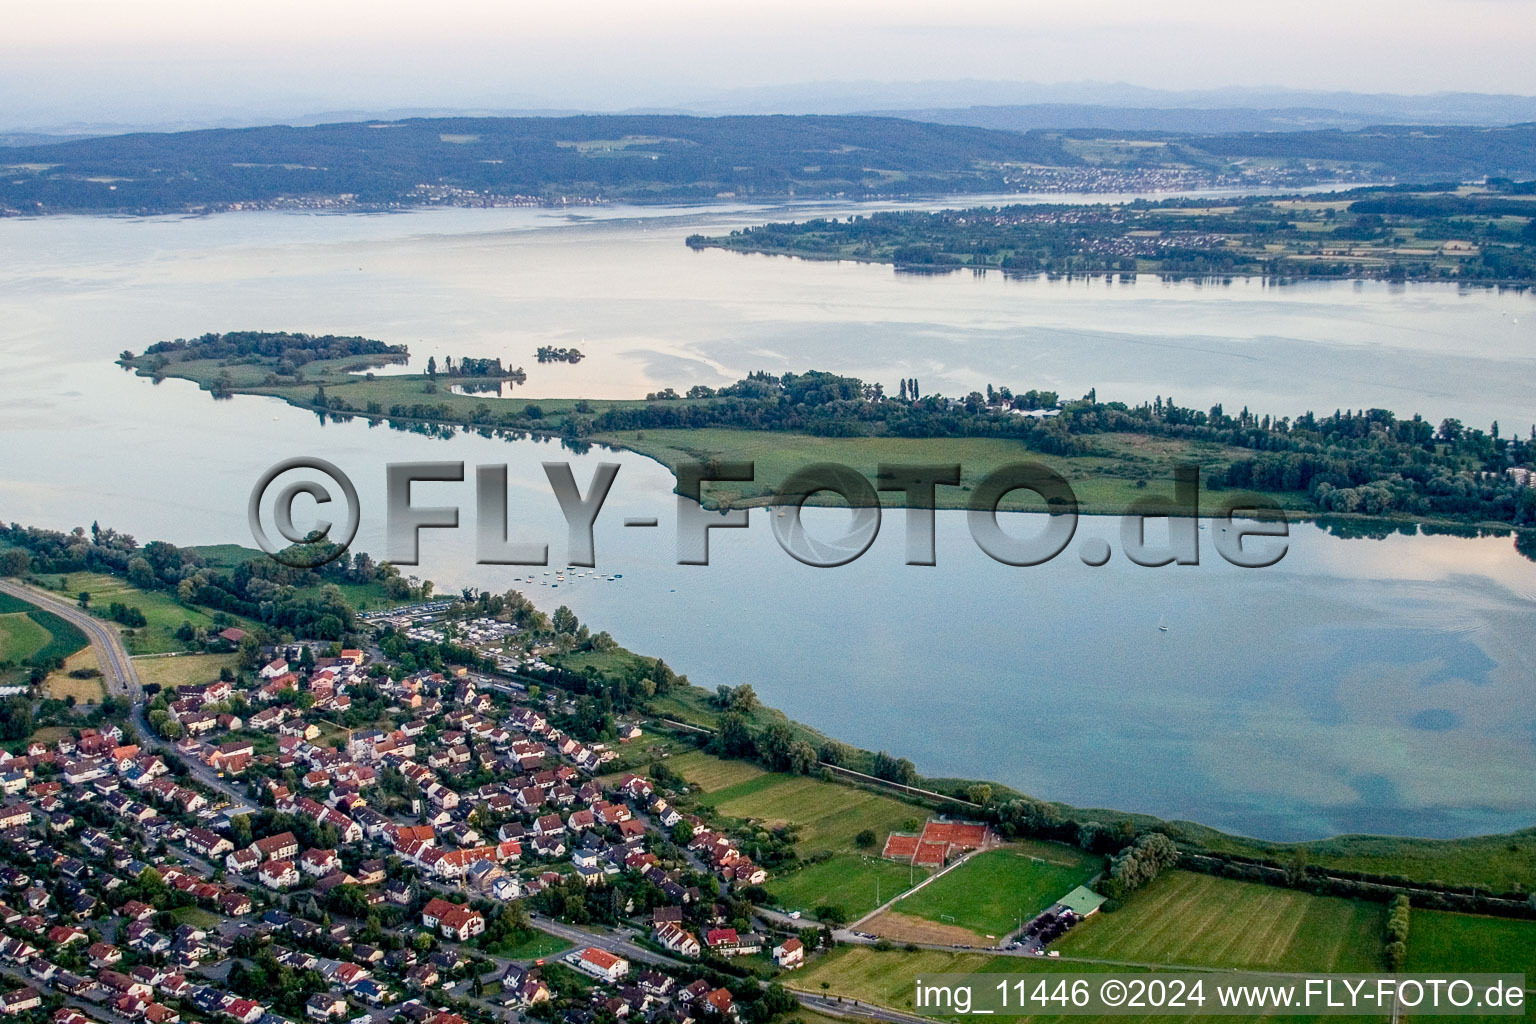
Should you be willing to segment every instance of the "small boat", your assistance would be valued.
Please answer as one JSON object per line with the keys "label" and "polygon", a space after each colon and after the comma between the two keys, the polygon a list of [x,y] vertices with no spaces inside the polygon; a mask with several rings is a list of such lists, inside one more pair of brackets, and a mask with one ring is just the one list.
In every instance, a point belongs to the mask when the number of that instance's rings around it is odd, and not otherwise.
{"label": "small boat", "polygon": [[1167,632],[1169,629],[1164,617],[1160,618],[1157,629],[1162,632]]}

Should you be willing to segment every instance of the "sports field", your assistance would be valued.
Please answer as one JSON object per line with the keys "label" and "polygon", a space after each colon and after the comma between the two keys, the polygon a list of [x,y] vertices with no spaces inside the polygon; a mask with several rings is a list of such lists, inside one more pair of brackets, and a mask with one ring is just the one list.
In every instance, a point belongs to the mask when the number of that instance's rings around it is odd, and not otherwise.
{"label": "sports field", "polygon": [[1411,911],[1406,972],[1519,972],[1526,974],[1528,985],[1536,980],[1536,921],[1499,918],[1415,909]]}
{"label": "sports field", "polygon": [[[891,907],[893,913],[966,930],[983,943],[1003,938],[1094,875],[1102,867],[1102,858],[1092,857],[1070,847],[1037,843],[980,852]],[[891,933],[892,937],[924,942],[923,936],[906,934]],[[885,935],[876,917],[868,930]]]}
{"label": "sports field", "polygon": [[819,906],[828,905],[842,908],[848,921],[856,920],[930,874],[927,870],[880,859],[874,854],[837,854],[826,861],[771,879],[767,887],[779,904],[789,910],[799,910],[809,913]]}
{"label": "sports field", "polygon": [[1384,905],[1311,894],[1173,870],[1132,896],[1118,912],[1093,915],[1053,945],[1065,955],[1145,963],[1299,971],[1372,972],[1382,970],[1381,951],[1386,912]]}

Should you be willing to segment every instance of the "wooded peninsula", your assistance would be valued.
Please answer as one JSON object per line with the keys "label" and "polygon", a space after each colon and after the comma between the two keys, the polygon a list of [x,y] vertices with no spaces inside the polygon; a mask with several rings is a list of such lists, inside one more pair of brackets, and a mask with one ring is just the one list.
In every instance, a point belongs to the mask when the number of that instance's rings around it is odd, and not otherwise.
{"label": "wooded peninsula", "polygon": [[[406,430],[447,434],[463,429],[504,437],[554,436],[576,449],[595,443],[630,449],[668,465],[712,460],[756,462],[753,482],[710,485],[709,504],[739,507],[768,505],[788,474],[813,462],[838,461],[874,479],[879,462],[960,463],[961,484],[938,489],[935,507],[964,508],[979,480],[1001,466],[1028,459],[1048,464],[1069,481],[1085,514],[1121,514],[1140,497],[1172,496],[1175,465],[1199,464],[1205,490],[1238,492],[1228,497],[1261,496],[1301,516],[1340,516],[1341,529],[1389,531],[1424,523],[1441,529],[1515,529],[1517,548],[1536,558],[1536,437],[1506,436],[1495,422],[1487,428],[1370,408],[1283,416],[1249,410],[1192,409],[1162,395],[1136,405],[1099,399],[1094,390],[1078,398],[991,384],[962,396],[928,394],[918,379],[902,379],[892,396],[882,384],[820,371],[776,374],[756,372],[730,386],[657,391],[643,400],[511,399],[453,393],[443,373],[374,375],[369,368],[407,359],[405,347],[362,338],[234,331],[153,345],[139,356],[124,351],[119,362],[146,377],[190,379],[220,398],[238,393],[269,395],[340,421],[358,416]],[[486,369],[488,362],[459,359],[448,366]]]}
{"label": "wooded peninsula", "polygon": [[899,270],[929,272],[990,268],[1021,275],[1075,275],[1157,273],[1168,276],[1260,276],[1279,279],[1338,278],[1463,282],[1520,285],[1536,282],[1536,182],[1493,181],[1484,186],[1396,187],[1300,196],[1148,201],[1085,206],[1052,204],[1015,205],[929,212],[906,211],[763,225],[715,237],[689,236],[688,246],[809,258],[891,263]]}

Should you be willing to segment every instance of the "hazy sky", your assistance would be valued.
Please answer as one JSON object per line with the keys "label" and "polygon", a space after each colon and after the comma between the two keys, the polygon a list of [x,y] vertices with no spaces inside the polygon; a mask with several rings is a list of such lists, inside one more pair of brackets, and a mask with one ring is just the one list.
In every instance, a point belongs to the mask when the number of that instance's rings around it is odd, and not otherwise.
{"label": "hazy sky", "polygon": [[1262,4],[1246,0],[966,0],[958,3],[906,0],[736,0],[530,4],[484,0],[260,0],[239,4],[189,0],[0,0],[0,127],[85,120],[166,120],[425,106],[618,108],[695,102],[731,89],[828,80],[914,81],[968,78],[1040,82],[1101,81],[1180,89],[1238,85],[1417,93],[1450,90],[1536,94],[1536,11],[1528,0],[1296,0]]}

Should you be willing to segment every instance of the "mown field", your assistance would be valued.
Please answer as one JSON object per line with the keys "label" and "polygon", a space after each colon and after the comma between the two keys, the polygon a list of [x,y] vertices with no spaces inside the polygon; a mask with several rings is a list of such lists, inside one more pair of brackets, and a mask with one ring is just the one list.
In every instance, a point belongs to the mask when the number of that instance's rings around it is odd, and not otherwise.
{"label": "mown field", "polygon": [[202,610],[182,605],[165,592],[139,590],[123,579],[105,574],[80,572],[62,576],[48,576],[49,582],[62,581],[62,585],[56,588],[60,597],[73,601],[81,591],[91,594],[90,611],[104,617],[107,607],[114,601],[140,609],[148,623],[147,627],[123,631],[124,642],[130,654],[164,653],[183,649],[184,645],[174,637],[174,632],[185,622],[217,632],[212,615]]}
{"label": "mown field", "polygon": [[159,685],[163,690],[172,690],[181,685],[193,685],[216,681],[222,668],[237,669],[238,657],[233,654],[207,654],[195,655],[185,654],[172,656],[134,658],[134,665],[142,683]]}
{"label": "mown field", "polygon": [[11,666],[5,673],[6,682],[14,682],[26,675],[24,662],[50,664],[58,660],[66,660],[88,646],[88,639],[80,629],[60,616],[42,607],[6,594],[0,594],[0,662],[8,662]]}
{"label": "mown field", "polygon": [[870,854],[836,854],[829,859],[771,879],[767,887],[781,907],[810,913],[823,904],[840,908],[848,921],[856,920],[928,876],[927,870],[880,859],[875,851]]}
{"label": "mown field", "polygon": [[[1043,976],[1108,973],[1135,974],[1136,970],[1100,965],[992,955],[972,952],[953,953],[935,950],[882,952],[863,946],[843,946],[782,980],[788,987],[822,996],[835,996],[909,1012],[914,1009],[914,979],[939,974],[1003,974]],[[1265,1019],[1255,1015],[1240,1017],[1170,1015],[1150,1018],[1167,1024],[1229,1021],[1250,1024]],[[1059,1021],[1078,1024],[1120,1024],[1137,1018],[1130,1016],[1073,1016],[1031,1016],[1032,1021]],[[1381,1017],[1331,1017],[1314,1019],[1333,1022],[1385,1020]],[[1306,1017],[1286,1017],[1287,1021],[1312,1020]]]}
{"label": "mown field", "polygon": [[33,656],[51,641],[52,637],[48,630],[35,622],[25,611],[0,614],[0,661],[19,663]]}
{"label": "mown field", "polygon": [[[797,850],[803,857],[830,852],[831,858],[769,879],[768,889],[786,909],[808,911],[827,904],[841,908],[849,920],[856,919],[926,876],[927,872],[879,859],[879,852],[889,832],[910,827],[928,817],[925,809],[854,787],[798,776],[770,773],[750,762],[718,758],[697,750],[669,757],[667,766],[701,791],[700,805],[728,818],[749,819],[771,825],[789,822],[799,826]],[[877,837],[874,847],[860,849],[854,839],[866,829]]]}
{"label": "mown field", "polygon": [[986,851],[971,857],[966,863],[944,874],[892,907],[893,912],[967,929],[982,939],[1001,939],[1092,876],[1102,867],[1102,858],[1089,856],[1069,847],[1046,844],[1031,844]]}
{"label": "mown field", "polygon": [[1141,963],[1297,971],[1381,971],[1381,953],[1386,916],[1384,905],[1311,894],[1173,870],[1135,894],[1116,913],[1100,913],[1076,927],[1053,946],[1065,955]]}
{"label": "mown field", "polygon": [[1518,972],[1527,975],[1527,984],[1536,984],[1536,921],[1487,917],[1415,909],[1411,913],[1406,970],[1410,972]]}
{"label": "mown field", "polygon": [[699,750],[679,755],[669,760],[668,765],[691,785],[707,793],[713,793],[724,788],[765,775],[765,770],[749,761],[716,758]]}
{"label": "mown field", "polygon": [[103,679],[99,676],[88,678],[75,678],[68,673],[77,670],[94,669],[99,672],[100,665],[94,649],[87,646],[66,659],[64,670],[51,673],[46,681],[45,690],[48,696],[57,699],[74,698],[77,703],[96,703],[101,701],[105,694]]}
{"label": "mown field", "polygon": [[797,848],[802,855],[820,851],[847,852],[855,849],[855,836],[866,829],[872,831],[877,839],[873,852],[878,852],[888,834],[913,819],[926,817],[921,809],[859,789],[804,777],[773,774],[751,779],[708,793],[704,801],[725,816],[752,820],[772,826],[785,822],[799,825]]}

